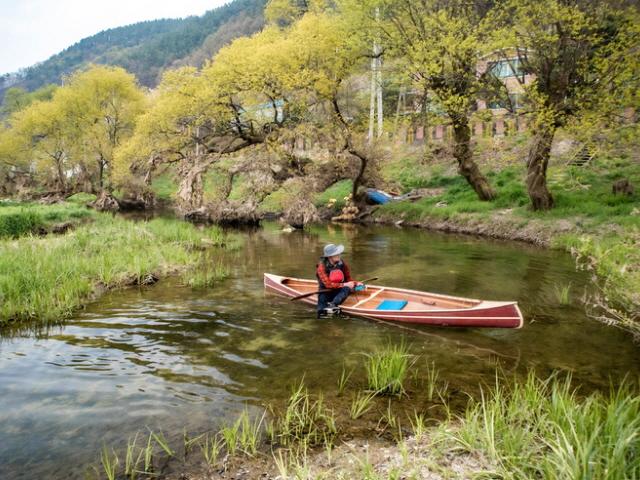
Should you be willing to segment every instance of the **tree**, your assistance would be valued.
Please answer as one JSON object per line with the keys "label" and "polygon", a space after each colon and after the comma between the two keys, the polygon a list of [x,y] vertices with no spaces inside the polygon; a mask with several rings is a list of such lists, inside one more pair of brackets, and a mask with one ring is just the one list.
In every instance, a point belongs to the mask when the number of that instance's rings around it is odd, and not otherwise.
{"label": "tree", "polygon": [[594,114],[601,119],[621,107],[620,99],[630,99],[638,84],[638,59],[640,34],[637,10],[629,8],[616,8],[615,2],[592,0],[581,2],[570,2],[559,0],[507,0],[493,13],[493,22],[507,26],[496,32],[496,41],[504,47],[515,47],[520,65],[525,74],[534,76],[535,80],[530,84],[524,86],[530,109],[533,113],[533,138],[527,159],[527,189],[534,210],[546,210],[554,207],[554,199],[547,186],[546,176],[552,143],[557,130],[575,119]]}
{"label": "tree", "polygon": [[74,143],[77,154],[93,160],[97,168],[96,190],[100,192],[104,189],[110,192],[112,188],[110,173],[114,151],[122,141],[132,134],[135,119],[141,114],[145,107],[145,99],[144,94],[137,84],[135,77],[119,67],[91,66],[87,70],[78,72],[69,78],[67,84],[56,92],[53,101],[64,105],[66,109],[70,128],[79,134]]}
{"label": "tree", "polygon": [[354,9],[356,4],[360,6],[361,15],[369,21],[369,28],[364,30],[375,36],[381,35],[389,56],[393,56],[415,84],[422,90],[433,94],[452,124],[454,139],[454,156],[457,160],[459,173],[465,178],[481,200],[491,200],[497,195],[473,159],[471,140],[470,116],[476,105],[476,101],[493,83],[489,74],[482,75],[476,70],[486,36],[485,13],[487,7],[484,2],[422,0],[418,2],[407,0],[374,0],[367,2],[354,2],[346,0],[343,8]]}

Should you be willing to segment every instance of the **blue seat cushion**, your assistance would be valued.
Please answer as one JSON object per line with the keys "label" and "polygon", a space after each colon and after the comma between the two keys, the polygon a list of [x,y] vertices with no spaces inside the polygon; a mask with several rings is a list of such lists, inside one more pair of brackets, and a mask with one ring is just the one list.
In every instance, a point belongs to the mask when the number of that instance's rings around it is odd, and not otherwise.
{"label": "blue seat cushion", "polygon": [[376,308],[378,310],[401,310],[405,307],[408,302],[407,300],[388,300],[388,299],[381,302]]}

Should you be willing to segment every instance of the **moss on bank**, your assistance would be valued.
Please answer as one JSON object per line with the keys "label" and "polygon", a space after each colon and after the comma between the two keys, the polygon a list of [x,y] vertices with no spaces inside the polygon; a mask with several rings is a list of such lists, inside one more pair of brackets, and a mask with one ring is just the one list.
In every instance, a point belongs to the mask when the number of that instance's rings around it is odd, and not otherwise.
{"label": "moss on bank", "polygon": [[[82,225],[67,234],[42,237],[26,236],[13,240],[0,240],[0,324],[21,320],[35,320],[39,322],[48,322],[62,319],[104,290],[134,284],[152,283],[160,276],[198,265],[203,259],[202,253],[221,244],[223,238],[218,228],[199,229],[183,221],[168,219],[155,219],[148,222],[135,222],[106,214],[93,213],[94,222]],[[184,280],[195,285],[207,285],[224,273],[220,265],[204,272],[193,268],[193,275]],[[51,216],[55,216],[58,207],[41,207],[44,213],[51,209]]]}

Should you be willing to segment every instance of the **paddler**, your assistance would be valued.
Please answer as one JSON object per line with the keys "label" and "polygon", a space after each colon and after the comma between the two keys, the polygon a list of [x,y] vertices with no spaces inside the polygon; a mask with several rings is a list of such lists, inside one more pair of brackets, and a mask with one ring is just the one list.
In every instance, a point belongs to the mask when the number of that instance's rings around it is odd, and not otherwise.
{"label": "paddler", "polygon": [[344,245],[339,245],[329,244],[324,247],[322,256],[316,270],[316,275],[319,286],[319,290],[330,289],[328,292],[322,292],[318,294],[317,312],[319,318],[326,315],[330,315],[340,312],[339,305],[343,303],[351,292],[362,283],[353,280],[348,266],[340,256],[344,251]]}

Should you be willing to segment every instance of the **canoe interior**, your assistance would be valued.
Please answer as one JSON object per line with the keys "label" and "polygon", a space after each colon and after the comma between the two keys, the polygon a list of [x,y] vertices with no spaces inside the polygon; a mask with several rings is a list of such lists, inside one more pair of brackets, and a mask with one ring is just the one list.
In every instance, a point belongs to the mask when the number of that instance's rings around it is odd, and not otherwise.
{"label": "canoe interior", "polygon": [[[342,305],[343,308],[374,309],[384,300],[407,300],[407,304],[401,311],[421,311],[451,309],[457,310],[471,308],[480,304],[480,300],[468,300],[426,293],[419,293],[398,289],[373,286],[361,292],[353,292]],[[318,287],[317,282],[293,279],[283,279],[281,283],[294,289],[301,294],[316,291]],[[316,295],[308,298],[315,301]]]}

